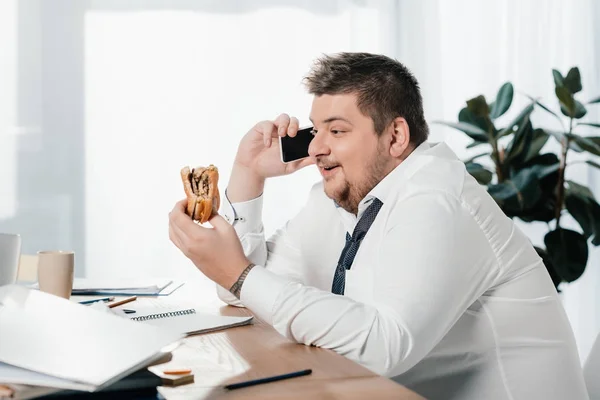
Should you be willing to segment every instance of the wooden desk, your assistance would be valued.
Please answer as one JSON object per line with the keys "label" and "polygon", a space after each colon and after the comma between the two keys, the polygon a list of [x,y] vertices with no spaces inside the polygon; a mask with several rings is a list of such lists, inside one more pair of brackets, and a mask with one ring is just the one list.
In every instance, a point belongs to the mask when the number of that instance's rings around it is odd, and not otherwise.
{"label": "wooden desk", "polygon": [[[386,378],[377,375],[363,367],[329,350],[297,344],[282,336],[267,324],[254,317],[254,324],[186,338],[181,346],[173,352],[173,358],[164,368],[188,367],[192,369],[195,376],[195,383],[177,387],[159,387],[160,393],[168,399],[332,399],[336,398],[351,399],[383,399],[418,400],[422,397]],[[136,302],[127,304],[122,307],[135,309],[136,304],[161,302],[192,306],[200,311],[225,315],[251,315],[248,310],[224,305],[217,297],[214,288],[209,291],[204,284],[202,289],[186,284],[171,295],[163,298],[139,298]],[[309,368],[313,370],[311,375],[230,391],[223,389],[223,385],[300,370]]]}

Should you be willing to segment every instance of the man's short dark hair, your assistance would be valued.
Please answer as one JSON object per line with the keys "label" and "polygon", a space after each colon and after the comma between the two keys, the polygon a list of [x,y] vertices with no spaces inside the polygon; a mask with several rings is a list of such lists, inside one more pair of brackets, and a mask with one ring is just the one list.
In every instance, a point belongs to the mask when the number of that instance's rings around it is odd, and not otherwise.
{"label": "man's short dark hair", "polygon": [[402,117],[407,121],[410,131],[410,142],[417,146],[427,140],[428,134],[428,127],[425,120],[421,95],[417,80],[403,64],[386,56],[366,53],[339,53],[331,55],[325,55],[317,59],[311,71],[303,80],[306,85],[310,94],[318,96],[326,94],[331,95],[353,93],[357,94],[357,106],[363,114],[372,118],[376,133],[380,135],[395,118]]}

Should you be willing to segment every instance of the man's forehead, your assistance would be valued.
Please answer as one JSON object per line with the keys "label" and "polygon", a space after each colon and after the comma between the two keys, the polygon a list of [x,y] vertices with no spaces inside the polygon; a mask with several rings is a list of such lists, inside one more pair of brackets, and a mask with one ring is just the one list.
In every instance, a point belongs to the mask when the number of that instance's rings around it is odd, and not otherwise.
{"label": "man's forehead", "polygon": [[356,103],[356,95],[352,94],[337,94],[333,95],[328,95],[314,96],[310,115],[310,119],[313,123],[325,123],[330,122],[333,120],[350,120],[352,117],[358,110]]}

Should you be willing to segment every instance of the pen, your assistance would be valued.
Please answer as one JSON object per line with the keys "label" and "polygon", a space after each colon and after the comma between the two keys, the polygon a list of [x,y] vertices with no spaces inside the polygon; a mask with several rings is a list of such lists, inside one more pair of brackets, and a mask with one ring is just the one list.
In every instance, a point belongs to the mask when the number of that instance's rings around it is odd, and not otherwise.
{"label": "pen", "polygon": [[308,369],[295,372],[270,377],[253,380],[232,384],[225,386],[225,389],[231,390],[251,386],[266,383],[287,379],[301,376],[308,375],[312,373],[312,369]]}
{"label": "pen", "polygon": [[137,296],[131,296],[115,302],[108,305],[109,308],[113,308],[117,306],[125,304],[136,300],[137,298]]}
{"label": "pen", "polygon": [[80,304],[90,304],[101,301],[104,302],[113,301],[114,299],[114,297],[105,297],[101,298],[90,300],[82,301],[78,303]]}

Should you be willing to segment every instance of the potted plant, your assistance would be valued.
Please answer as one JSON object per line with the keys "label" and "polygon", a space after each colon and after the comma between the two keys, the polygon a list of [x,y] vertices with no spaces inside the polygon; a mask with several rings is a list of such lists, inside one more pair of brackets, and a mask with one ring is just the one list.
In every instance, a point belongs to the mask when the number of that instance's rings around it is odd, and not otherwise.
{"label": "potted plant", "polygon": [[[589,243],[595,246],[600,245],[600,206],[589,189],[581,184],[565,179],[565,171],[572,162],[568,158],[570,152],[586,152],[600,157],[600,136],[581,136],[583,129],[600,128],[600,124],[580,121],[587,114],[586,106],[575,97],[582,89],[580,70],[574,66],[565,77],[558,70],[553,70],[555,90],[562,117],[538,99],[528,96],[531,101],[517,116],[504,127],[496,127],[497,119],[506,113],[513,101],[514,89],[510,82],[505,83],[498,92],[495,101],[489,104],[483,95],[470,99],[459,113],[457,122],[435,121],[461,131],[474,140],[467,147],[482,147],[486,150],[465,161],[468,172],[487,188],[488,193],[492,196],[508,217],[521,219],[526,222],[538,221],[547,222],[548,230],[544,237],[545,248],[535,247],[542,259],[556,287],[563,281],[571,282],[582,276],[587,264]],[[531,122],[531,114],[537,110],[549,113],[558,121],[557,128],[544,128],[534,127]],[[561,227],[561,217],[568,212],[581,227],[581,232]],[[560,153],[540,152],[550,137],[560,143]],[[489,156],[489,169],[476,160]],[[587,101],[586,105],[600,104],[600,97]],[[587,164],[600,170],[600,164],[588,159]]]}

